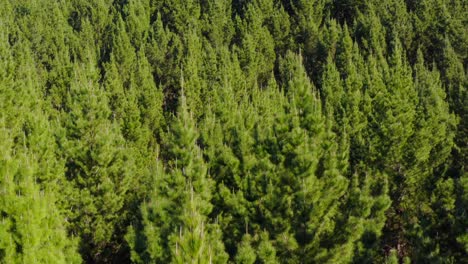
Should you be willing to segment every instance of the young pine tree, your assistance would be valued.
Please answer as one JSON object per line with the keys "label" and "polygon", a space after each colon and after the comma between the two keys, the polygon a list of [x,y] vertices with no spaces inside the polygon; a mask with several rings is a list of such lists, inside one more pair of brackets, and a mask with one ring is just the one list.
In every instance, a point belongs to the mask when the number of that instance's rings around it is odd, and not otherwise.
{"label": "young pine tree", "polygon": [[[131,229],[127,239],[133,246],[132,259],[137,262],[186,263],[190,260],[199,263],[225,263],[227,259],[221,239],[221,233],[216,222],[212,223],[208,216],[212,210],[211,197],[213,182],[210,178],[200,150],[196,143],[198,134],[194,119],[187,107],[185,96],[182,93],[177,116],[171,124],[170,129],[166,135],[163,154],[167,164],[167,171],[155,178],[154,191],[149,201],[142,205],[143,227]],[[145,241],[143,245],[138,245],[139,241]]]}
{"label": "young pine tree", "polygon": [[21,41],[10,47],[7,37],[8,31],[0,33],[0,53],[2,70],[0,74],[0,250],[0,263],[78,263],[82,262],[77,250],[78,239],[67,237],[66,223],[67,219],[62,215],[57,205],[60,198],[59,184],[64,184],[62,164],[54,154],[56,146],[53,140],[51,125],[43,108],[45,104],[41,94],[37,73],[31,50],[27,41]]}
{"label": "young pine tree", "polygon": [[98,72],[93,63],[88,61],[88,64],[76,65],[75,76],[66,99],[66,112],[62,113],[62,128],[58,133],[60,153],[66,161],[66,174],[70,187],[67,202],[68,215],[70,219],[70,228],[71,234],[81,237],[81,251],[86,261],[108,261],[109,256],[117,253],[120,249],[124,225],[128,216],[124,206],[128,188],[132,185],[131,173],[134,169],[134,162],[131,154],[126,148],[124,139],[117,124],[111,121],[111,113],[108,106],[107,96],[97,83]]}
{"label": "young pine tree", "polygon": [[[40,165],[35,154],[26,147],[26,134],[13,134],[18,130],[7,125],[3,116],[0,121],[1,152],[0,159],[2,166],[0,173],[0,210],[1,214],[0,225],[0,263],[58,263],[82,263],[77,250],[78,239],[68,237],[65,225],[66,218],[61,215],[56,205],[56,196],[48,189],[44,189],[36,181],[41,171]],[[22,141],[18,146],[14,146],[13,138]]]}

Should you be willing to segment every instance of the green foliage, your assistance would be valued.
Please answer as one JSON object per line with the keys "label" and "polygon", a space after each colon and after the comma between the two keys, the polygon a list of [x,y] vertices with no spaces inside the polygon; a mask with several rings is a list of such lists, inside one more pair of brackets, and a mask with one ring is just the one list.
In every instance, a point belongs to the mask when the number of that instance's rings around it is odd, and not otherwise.
{"label": "green foliage", "polygon": [[459,0],[352,0],[214,0],[22,1],[5,0],[0,11],[0,225],[0,263],[250,263],[467,263],[467,209],[468,33],[466,29],[467,4]]}
{"label": "green foliage", "polygon": [[[14,128],[7,125],[2,117],[1,131],[2,141],[1,165],[1,192],[0,205],[1,211],[0,230],[0,263],[82,263],[77,250],[77,239],[68,238],[64,225],[66,221],[55,205],[56,197],[47,189],[43,189],[36,181],[41,172],[40,165],[33,151],[24,146],[14,146],[12,133],[16,132]],[[17,135],[25,139],[26,135]]]}
{"label": "green foliage", "polygon": [[110,120],[111,113],[108,107],[106,95],[96,83],[96,69],[91,65],[76,66],[75,79],[71,85],[67,100],[67,107],[68,113],[64,113],[62,121],[63,128],[59,133],[59,150],[66,161],[66,176],[70,184],[70,188],[67,200],[67,208],[71,223],[71,233],[82,237],[82,251],[88,252],[87,258],[94,258],[95,252],[99,252],[117,241],[113,237],[126,217],[121,211],[124,205],[125,196],[132,182],[131,173],[134,169],[134,162],[131,155],[125,148],[124,138],[120,133],[118,125]]}
{"label": "green foliage", "polygon": [[[132,259],[137,262],[159,262],[186,263],[190,260],[199,263],[225,263],[227,258],[224,252],[224,246],[217,241],[221,239],[219,228],[216,223],[210,223],[208,216],[212,209],[210,202],[213,182],[207,175],[207,168],[203,161],[200,150],[196,144],[198,133],[192,116],[188,109],[185,96],[182,95],[177,117],[171,124],[171,128],[166,135],[168,144],[165,149],[164,157],[167,161],[167,172],[160,175],[156,183],[154,193],[150,201],[142,207],[143,224],[142,230],[131,229],[127,239],[129,243],[133,243]],[[140,248],[136,231],[149,243]]]}
{"label": "green foliage", "polygon": [[255,251],[254,250],[251,245],[251,239],[250,235],[246,234],[242,239],[242,241],[238,247],[238,251],[235,258],[236,262],[236,263],[243,264],[251,264],[255,263],[256,257]]}
{"label": "green foliage", "polygon": [[67,235],[66,225],[68,220],[62,213],[58,205],[63,198],[60,185],[64,183],[63,166],[61,160],[55,158],[56,145],[53,138],[53,126],[48,121],[44,108],[45,102],[40,96],[38,81],[30,48],[25,42],[19,42],[12,46],[6,41],[6,32],[0,35],[0,57],[2,57],[2,72],[0,80],[0,221],[0,263],[80,263],[81,259],[78,253],[78,240]]}

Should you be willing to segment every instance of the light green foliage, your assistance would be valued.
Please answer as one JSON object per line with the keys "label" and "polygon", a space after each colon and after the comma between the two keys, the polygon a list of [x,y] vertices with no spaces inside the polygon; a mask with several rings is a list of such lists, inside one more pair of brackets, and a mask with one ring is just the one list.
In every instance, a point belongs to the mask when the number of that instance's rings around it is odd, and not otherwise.
{"label": "light green foliage", "polygon": [[[60,186],[64,181],[62,164],[60,160],[55,160],[54,153],[56,147],[52,133],[52,125],[48,121],[43,108],[46,102],[41,98],[37,83],[38,83],[30,48],[25,42],[19,42],[12,46],[8,44],[5,32],[0,35],[0,56],[2,60],[2,72],[0,80],[0,256],[0,263],[80,263],[81,259],[78,253],[77,240],[67,236],[66,224],[67,220],[58,207],[58,200],[63,199]],[[16,62],[15,58],[22,58]]]}
{"label": "light green foliage", "polygon": [[399,263],[397,253],[398,252],[394,249],[393,248],[390,252],[390,253],[385,262],[387,264],[397,264]]}
{"label": "light green foliage", "polygon": [[[15,147],[13,141],[15,129],[7,125],[2,117],[1,123],[2,151],[0,160],[1,164],[0,181],[1,188],[0,209],[1,214],[0,227],[0,263],[81,263],[81,259],[78,253],[76,239],[68,238],[64,225],[66,221],[65,217],[61,215],[55,204],[56,199],[49,189],[42,189],[40,184],[36,182],[41,170],[35,154],[23,146]],[[25,135],[17,135],[25,139]]]}
{"label": "light green foliage", "polygon": [[468,41],[466,1],[454,0],[232,0],[112,0],[96,1],[4,0],[0,9],[0,198],[0,263],[173,263],[467,263],[467,201]]}
{"label": "light green foliage", "polygon": [[235,258],[236,262],[236,263],[243,264],[251,264],[255,263],[256,258],[256,254],[254,250],[251,245],[251,239],[250,235],[247,234],[243,236],[242,241],[239,246],[237,254]]}
{"label": "light green foliage", "polygon": [[[220,230],[216,223],[211,223],[208,215],[213,210],[210,202],[213,182],[209,177],[206,166],[203,161],[200,150],[196,143],[198,135],[192,115],[188,109],[185,96],[182,95],[177,117],[171,125],[171,128],[166,135],[168,144],[164,156],[167,161],[167,172],[159,174],[152,199],[142,208],[143,226],[141,231],[132,229],[127,237],[130,243],[136,243],[131,247],[137,251],[132,253],[133,261],[184,263],[192,261],[196,263],[225,263],[227,258],[224,252],[224,246],[218,242],[221,238]],[[149,242],[153,242],[140,247],[137,235]],[[136,235],[136,231],[142,233]]]}
{"label": "light green foliage", "polygon": [[150,7],[151,1],[149,0],[135,0],[127,2],[129,3],[124,7],[124,11],[126,20],[126,27],[129,34],[130,40],[133,46],[137,49],[143,48],[146,42],[149,35],[149,32],[151,20],[151,11]]}

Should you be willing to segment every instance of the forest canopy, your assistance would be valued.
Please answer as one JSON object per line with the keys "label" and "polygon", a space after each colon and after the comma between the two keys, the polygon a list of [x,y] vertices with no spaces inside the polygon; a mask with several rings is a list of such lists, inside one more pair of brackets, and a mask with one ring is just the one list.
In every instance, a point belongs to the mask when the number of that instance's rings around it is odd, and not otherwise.
{"label": "forest canopy", "polygon": [[0,263],[211,263],[268,264],[283,263],[468,263],[468,2],[463,0],[160,0],[2,0],[0,11]]}

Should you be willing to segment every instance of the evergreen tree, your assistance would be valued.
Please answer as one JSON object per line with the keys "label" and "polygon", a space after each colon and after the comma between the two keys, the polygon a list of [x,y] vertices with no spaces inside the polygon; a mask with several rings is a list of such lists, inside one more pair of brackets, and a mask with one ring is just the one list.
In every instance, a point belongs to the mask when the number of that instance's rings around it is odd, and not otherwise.
{"label": "evergreen tree", "polygon": [[86,261],[104,262],[119,249],[119,229],[125,228],[120,224],[124,223],[127,216],[123,207],[128,188],[131,184],[131,173],[134,169],[134,162],[131,155],[126,150],[124,140],[117,125],[110,120],[111,115],[105,94],[96,82],[98,71],[90,61],[88,65],[78,65],[67,98],[67,107],[62,116],[62,124],[63,128],[59,133],[59,150],[62,156],[66,161],[66,176],[70,184],[70,188],[67,201],[72,235],[82,237],[81,251]]}
{"label": "evergreen tree", "polygon": [[[327,13],[326,7],[328,0],[320,0],[308,1],[300,0],[298,1],[282,1],[289,13],[291,22],[291,32],[293,35],[296,43],[292,43],[290,49],[296,51],[300,47],[304,52],[304,58],[313,57],[320,57],[324,55],[318,53],[319,29]],[[305,61],[307,70],[313,67],[316,62],[309,61]]]}
{"label": "evergreen tree", "polygon": [[188,263],[411,263],[467,263],[467,179],[468,33],[466,29],[467,1],[453,0],[347,0],[187,0],[25,1],[5,0],[0,11],[0,133],[0,261],[4,263],[80,263],[76,248],[86,263]]}
{"label": "evergreen tree", "polygon": [[[248,87],[251,87],[257,84],[261,86],[265,85],[273,70],[275,59],[276,59],[274,49],[274,40],[270,32],[266,26],[264,26],[265,18],[261,11],[262,6],[255,1],[254,1],[246,5],[245,9],[244,18],[237,17],[236,22],[236,28],[239,33],[236,37],[239,41],[235,46],[234,50],[238,55],[241,66],[246,76],[246,82]],[[272,2],[270,0],[264,2]]]}
{"label": "evergreen tree", "polygon": [[[40,164],[33,153],[23,146],[14,146],[13,140],[15,137],[11,132],[18,130],[7,125],[2,117],[2,148],[1,161],[2,165],[0,186],[2,194],[0,200],[0,209],[2,216],[0,223],[0,262],[5,263],[81,263],[81,259],[77,251],[77,239],[67,238],[67,232],[64,226],[65,220],[55,205],[56,199],[49,189],[42,189],[36,180],[41,171]],[[26,134],[16,136],[25,139]]]}
{"label": "evergreen tree", "polygon": [[[212,209],[210,201],[213,182],[209,177],[199,148],[196,144],[198,133],[193,118],[188,110],[185,96],[182,95],[177,117],[172,124],[166,138],[167,144],[163,153],[164,157],[168,162],[167,172],[156,178],[155,191],[151,200],[143,208],[143,234],[150,234],[157,237],[146,237],[147,244],[137,252],[133,260],[140,261],[184,263],[190,259],[199,263],[207,263],[211,261],[217,263],[223,263],[227,260],[224,251],[224,246],[218,242],[221,238],[216,223],[210,223],[208,216]],[[136,235],[134,230],[130,232],[129,239],[135,239]],[[133,244],[139,241],[128,241]],[[136,245],[134,249],[139,250]]]}
{"label": "evergreen tree", "polygon": [[[452,244],[456,241],[449,242],[451,235],[434,238],[434,234],[440,228],[444,229],[448,226],[453,225],[455,197],[453,179],[447,179],[439,178],[437,169],[449,156],[453,143],[456,120],[454,115],[450,114],[448,104],[444,101],[445,97],[438,74],[435,69],[429,71],[424,65],[422,53],[418,51],[418,62],[415,66],[415,84],[419,97],[419,104],[417,108],[416,129],[411,141],[414,157],[408,159],[415,162],[410,165],[412,177],[407,180],[408,195],[411,203],[418,203],[422,207],[415,213],[420,221],[415,223],[411,222],[410,226],[416,225],[417,233],[411,245],[419,244],[417,241],[422,241],[422,245],[418,245],[418,251],[430,251],[425,253],[413,253],[412,259],[416,261],[441,261],[448,258],[436,249],[447,243]],[[425,230],[429,225],[431,231]],[[449,232],[447,229],[439,233]],[[408,205],[408,211],[413,209]],[[425,240],[425,236],[432,237]],[[432,219],[437,219],[435,224]],[[406,229],[411,230],[411,226]]]}
{"label": "evergreen tree", "polygon": [[256,255],[254,250],[251,245],[251,236],[247,234],[243,236],[241,244],[239,246],[238,251],[235,258],[236,262],[236,263],[243,264],[251,264],[255,263],[256,259]]}
{"label": "evergreen tree", "polygon": [[124,13],[126,28],[129,33],[129,37],[132,44],[134,48],[138,50],[145,47],[145,45],[148,40],[151,21],[151,0],[137,0],[135,1],[130,1],[123,8]]}
{"label": "evergreen tree", "polygon": [[59,184],[63,184],[63,170],[61,161],[56,162],[54,157],[55,145],[52,136],[52,127],[43,108],[45,104],[38,87],[37,75],[31,50],[25,41],[21,40],[11,47],[6,37],[8,32],[0,33],[0,53],[2,68],[0,75],[0,145],[1,152],[0,157],[0,263],[80,263],[81,259],[77,251],[77,239],[67,237],[66,219],[61,212],[57,200],[62,198],[59,189]]}

